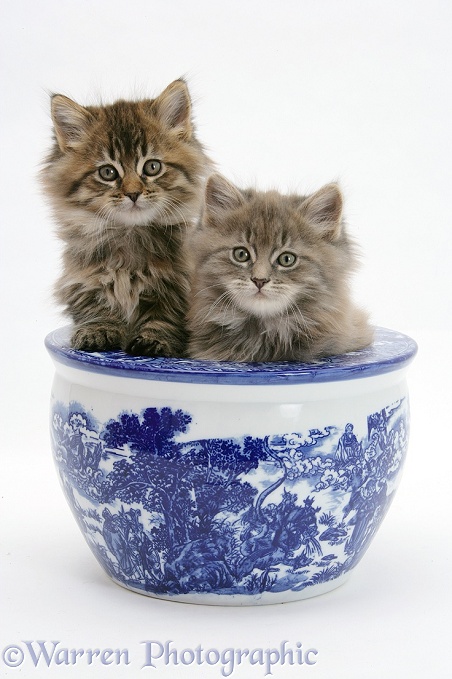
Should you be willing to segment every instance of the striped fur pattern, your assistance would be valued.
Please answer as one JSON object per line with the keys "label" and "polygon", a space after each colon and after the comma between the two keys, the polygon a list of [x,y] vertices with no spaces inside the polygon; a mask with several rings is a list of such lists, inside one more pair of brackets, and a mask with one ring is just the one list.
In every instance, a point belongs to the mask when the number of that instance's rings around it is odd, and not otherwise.
{"label": "striped fur pattern", "polygon": [[342,219],[342,196],[337,184],[328,184],[310,197],[284,196],[276,192],[240,191],[220,175],[214,174],[207,181],[205,208],[198,228],[191,239],[193,281],[188,321],[190,335],[189,356],[200,359],[243,361],[314,361],[318,358],[360,349],[371,342],[372,334],[365,313],[354,306],[350,298],[349,277],[355,266],[355,253]]}
{"label": "striped fur pattern", "polygon": [[87,351],[122,349],[134,354],[176,356],[184,355],[187,341],[184,321],[187,308],[188,282],[186,262],[182,253],[183,242],[199,213],[210,162],[195,135],[192,121],[190,97],[185,81],[179,80],[172,83],[154,100],[118,101],[110,105],[84,108],[62,94],[53,96],[51,106],[55,140],[42,172],[44,187],[53,209],[57,225],[57,234],[64,243],[62,274],[56,285],[56,298],[73,321],[72,346]]}

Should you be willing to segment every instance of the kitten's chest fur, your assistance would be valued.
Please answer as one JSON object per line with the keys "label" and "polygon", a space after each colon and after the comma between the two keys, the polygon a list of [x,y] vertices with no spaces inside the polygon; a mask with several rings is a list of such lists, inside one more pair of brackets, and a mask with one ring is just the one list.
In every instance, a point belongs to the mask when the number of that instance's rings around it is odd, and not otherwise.
{"label": "kitten's chest fur", "polygon": [[273,360],[283,360],[289,350],[293,348],[294,344],[300,344],[299,324],[296,319],[288,315],[283,315],[262,319],[239,314],[223,321],[222,325],[228,332],[230,337],[234,337],[234,344],[239,354],[242,349],[247,356],[253,355],[253,359],[248,358],[248,360],[268,361]]}
{"label": "kitten's chest fur", "polygon": [[141,300],[151,304],[159,297],[165,297],[180,272],[180,257],[178,253],[180,241],[177,235],[164,241],[155,237],[152,243],[145,242],[137,235],[129,233],[126,238],[118,238],[111,242],[106,242],[92,252],[78,252],[71,247],[66,250],[64,272],[59,282],[60,293],[64,295],[64,290],[73,289],[75,285],[88,292],[94,291],[102,305],[120,314],[126,322],[131,322]]}
{"label": "kitten's chest fur", "polygon": [[106,301],[111,308],[120,310],[125,320],[130,321],[138,305],[141,298],[145,297],[152,298],[159,279],[156,268],[151,264],[147,267],[139,268],[107,267],[98,273],[98,281],[104,293]]}

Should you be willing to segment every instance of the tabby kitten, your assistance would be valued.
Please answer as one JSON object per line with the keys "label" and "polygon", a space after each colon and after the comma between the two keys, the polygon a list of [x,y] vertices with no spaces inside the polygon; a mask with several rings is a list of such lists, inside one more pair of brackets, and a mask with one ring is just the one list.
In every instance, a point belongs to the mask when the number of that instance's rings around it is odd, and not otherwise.
{"label": "tabby kitten", "polygon": [[175,356],[183,355],[186,344],[184,323],[187,306],[188,282],[186,266],[181,249],[186,230],[199,214],[205,180],[210,162],[195,135],[191,118],[191,102],[186,84],[180,79],[169,85],[155,100],[119,101],[107,106],[83,107],[59,93],[52,97],[51,107],[55,136],[54,147],[43,170],[44,185],[57,221],[57,234],[64,241],[63,272],[56,286],[56,297],[73,320],[72,347],[88,351],[122,349],[134,354]]}
{"label": "tabby kitten", "polygon": [[341,218],[342,196],[337,184],[327,185],[309,197],[285,196],[275,192],[240,191],[218,174],[210,176],[206,186],[205,210],[199,226],[191,238],[190,251],[193,261],[193,285],[188,320],[190,333],[189,356],[198,359],[245,361],[313,361],[318,358],[360,349],[371,342],[372,334],[366,315],[351,303],[348,283],[349,275],[355,265],[355,254]]}

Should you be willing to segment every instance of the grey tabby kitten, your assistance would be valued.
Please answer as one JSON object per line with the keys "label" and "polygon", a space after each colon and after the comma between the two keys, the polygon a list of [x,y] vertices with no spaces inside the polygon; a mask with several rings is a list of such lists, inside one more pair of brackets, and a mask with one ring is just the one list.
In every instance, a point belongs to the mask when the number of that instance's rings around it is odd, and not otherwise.
{"label": "grey tabby kitten", "polygon": [[107,106],[83,107],[61,94],[53,96],[51,106],[56,141],[43,170],[44,187],[53,207],[57,223],[57,234],[64,241],[63,271],[56,287],[56,297],[73,320],[72,347],[89,351],[123,349],[133,354],[176,356],[183,355],[186,347],[185,317],[187,306],[188,282],[186,267],[181,248],[187,227],[199,214],[205,181],[210,162],[195,135],[191,118],[191,102],[186,84],[179,80],[171,83],[157,99],[138,101],[119,101]]}
{"label": "grey tabby kitten", "polygon": [[349,276],[355,265],[355,254],[341,217],[343,200],[338,185],[330,184],[308,197],[282,195],[276,192],[240,191],[219,175],[212,175],[207,182],[204,215],[190,243],[193,281],[188,323],[190,333],[189,354],[192,358],[234,361],[313,361],[321,357],[357,350],[369,344],[373,338],[366,315],[350,301]]}

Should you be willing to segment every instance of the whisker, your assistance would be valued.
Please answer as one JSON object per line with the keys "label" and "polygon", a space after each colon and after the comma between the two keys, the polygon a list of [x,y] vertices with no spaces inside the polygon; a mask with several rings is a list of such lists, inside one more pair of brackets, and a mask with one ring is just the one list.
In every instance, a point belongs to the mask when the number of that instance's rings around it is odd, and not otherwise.
{"label": "whisker", "polygon": [[292,303],[289,307],[290,310],[299,321],[299,323],[308,343],[309,346],[314,342],[314,338],[310,329],[310,325],[311,327],[316,325],[316,323],[305,317],[299,308],[296,304]]}
{"label": "whisker", "polygon": [[[180,221],[178,225],[183,226],[187,231],[189,225],[183,210],[182,209],[184,206],[183,202],[171,196],[164,196],[161,200],[161,204],[159,205],[161,218],[167,219],[173,215],[174,212],[176,216],[178,216]],[[170,226],[171,228],[176,225],[168,221],[163,225],[167,227]]]}
{"label": "whisker", "polygon": [[219,305],[229,301],[231,297],[231,293],[229,291],[225,291],[211,304],[203,320],[204,323],[209,317],[213,318],[213,313]]}
{"label": "whisker", "polygon": [[207,290],[214,288],[218,286],[218,283],[214,283],[214,284],[207,286],[197,291],[194,296],[196,297],[197,296],[201,294]]}

